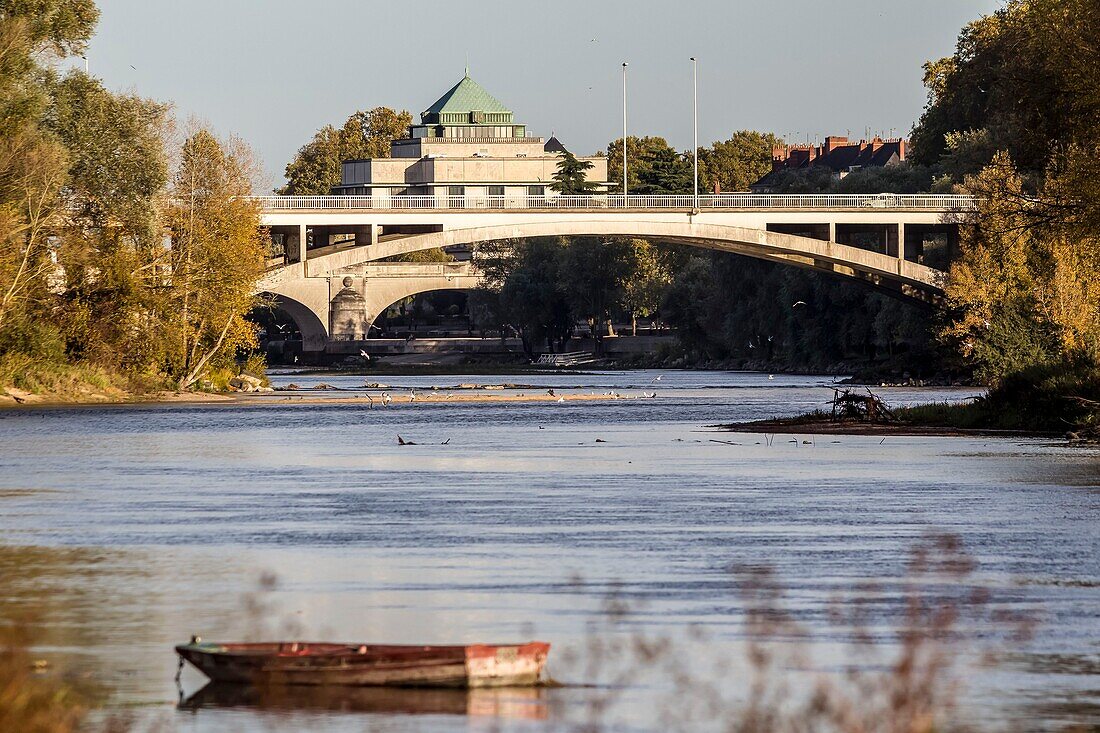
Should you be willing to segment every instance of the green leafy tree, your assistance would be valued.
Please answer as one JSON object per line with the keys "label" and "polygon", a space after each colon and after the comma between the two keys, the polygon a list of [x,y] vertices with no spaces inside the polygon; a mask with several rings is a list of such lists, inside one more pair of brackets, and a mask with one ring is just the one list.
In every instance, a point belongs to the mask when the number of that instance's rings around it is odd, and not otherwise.
{"label": "green leafy tree", "polygon": [[406,111],[398,112],[386,107],[378,107],[368,111],[359,111],[351,115],[339,129],[329,125],[322,127],[306,145],[301,148],[285,170],[287,184],[277,192],[284,195],[326,195],[341,181],[341,162],[352,159],[389,157],[391,140],[406,136],[413,117]]}
{"label": "green leafy tree", "polygon": [[1087,144],[1095,140],[1097,121],[1100,117],[1100,81],[1096,72],[1095,40],[1100,32],[1100,7],[1092,0],[1009,0],[1002,9],[963,28],[953,56],[926,64],[925,84],[929,92],[928,105],[912,135],[914,161],[928,165],[936,164],[949,148],[949,135],[985,129],[995,150],[1005,150],[1027,176],[1041,175],[1051,159],[1071,144]]}
{"label": "green leafy tree", "polygon": [[593,168],[594,164],[589,161],[580,161],[570,152],[566,151],[559,162],[550,189],[563,195],[569,196],[590,194],[599,187],[596,183],[587,180],[587,172]]}
{"label": "green leafy tree", "polygon": [[1,6],[5,14],[0,17],[0,353],[13,336],[12,328],[29,328],[33,311],[42,306],[48,295],[48,278],[53,270],[49,238],[62,216],[59,194],[66,180],[65,152],[58,142],[39,127],[38,122],[48,103],[46,92],[34,82],[39,70],[34,57],[41,47],[34,42],[28,18],[13,15],[10,6]]}
{"label": "green leafy tree", "polygon": [[23,24],[30,46],[37,51],[63,57],[82,53],[93,34],[100,13],[93,0],[0,0],[0,23],[19,22]]}
{"label": "green leafy tree", "polygon": [[693,188],[692,177],[693,173],[692,164],[688,157],[669,148],[655,150],[638,175],[638,184],[632,193],[656,195],[672,195],[692,193]]}
{"label": "green leafy tree", "polygon": [[956,180],[964,178],[963,189],[980,196],[979,208],[963,223],[961,256],[951,267],[947,289],[951,318],[943,331],[990,381],[998,382],[1038,364],[1100,360],[1100,163],[1100,77],[1096,73],[1095,39],[1100,35],[1100,7],[1088,0],[1010,0],[1002,9],[963,28],[954,56],[927,65],[928,106],[914,133],[915,154],[925,162],[938,163]]}
{"label": "green leafy tree", "polygon": [[556,346],[560,347],[572,332],[574,319],[563,283],[561,272],[563,239],[540,238],[525,240],[512,240],[483,244],[475,252],[475,262],[485,278],[487,292],[477,297],[478,302],[492,304],[500,323],[509,325],[519,334],[526,354],[531,358],[545,347],[552,351]]}
{"label": "green leafy tree", "polygon": [[644,239],[632,239],[627,242],[630,250],[625,259],[629,260],[631,267],[622,284],[621,305],[630,313],[632,334],[637,336],[637,320],[639,316],[650,317],[658,312],[663,295],[672,282],[676,259],[670,248],[654,244]]}
{"label": "green leafy tree", "polygon": [[[639,193],[638,188],[643,185],[652,186],[655,178],[653,171],[656,160],[670,161],[678,157],[676,152],[663,137],[640,137],[630,136],[627,144],[628,161],[629,193]],[[613,187],[612,191],[622,192],[623,160],[623,141],[621,137],[607,146],[608,176]]]}
{"label": "green leafy tree", "polygon": [[715,142],[709,148],[701,147],[699,151],[699,166],[700,184],[703,194],[718,190],[722,192],[739,192],[748,191],[750,185],[771,171],[774,148],[782,144],[782,140],[773,134],[747,130],[742,130],[733,133],[728,140]]}
{"label": "green leafy tree", "polygon": [[76,71],[59,80],[52,89],[53,102],[47,121],[48,129],[60,139],[69,153],[68,184],[65,189],[67,220],[58,234],[56,255],[64,273],[63,308],[59,308],[57,321],[63,330],[70,356],[121,369],[147,370],[156,355],[148,350],[158,325],[142,315],[155,308],[149,301],[159,285],[158,269],[167,266],[167,254],[163,248],[160,214],[161,199],[169,174],[164,140],[169,134],[168,106],[135,96],[115,94],[105,89],[99,81]]}
{"label": "green leafy tree", "polygon": [[629,240],[617,239],[605,240],[593,237],[573,237],[562,241],[560,272],[560,278],[573,314],[587,321],[596,344],[596,353],[602,353],[603,337],[615,335],[611,325],[612,310],[623,303],[627,283],[634,275],[636,270],[635,249]]}

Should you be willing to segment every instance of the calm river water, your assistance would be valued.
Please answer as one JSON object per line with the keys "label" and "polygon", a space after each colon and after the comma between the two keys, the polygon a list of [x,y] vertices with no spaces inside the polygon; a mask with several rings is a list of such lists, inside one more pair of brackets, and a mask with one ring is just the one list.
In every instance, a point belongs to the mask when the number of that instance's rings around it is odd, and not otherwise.
{"label": "calm river water", "polygon": [[[399,400],[387,409],[358,404],[310,404],[279,394],[256,406],[172,405],[23,410],[0,412],[0,616],[30,615],[40,632],[38,655],[109,685],[114,703],[180,731],[569,730],[596,719],[610,730],[716,729],[747,696],[744,604],[730,568],[748,565],[774,569],[792,616],[811,636],[780,643],[807,647],[807,659],[782,671],[797,690],[855,663],[847,652],[853,629],[828,614],[838,596],[873,595],[866,626],[888,649],[902,609],[906,560],[914,544],[932,532],[955,533],[978,565],[962,586],[987,590],[991,612],[1024,613],[1038,622],[1030,640],[1000,645],[996,663],[977,664],[996,631],[983,623],[962,623],[956,645],[964,665],[964,716],[995,728],[1058,729],[1068,723],[1100,723],[1100,452],[1017,438],[758,436],[709,432],[707,424],[798,413],[828,400],[830,379],[757,374],[641,371],[591,374],[436,377],[328,377],[322,381],[352,391],[368,381],[386,383]],[[173,647],[194,633],[215,641],[270,636],[418,644],[538,639],[552,642],[550,673],[567,686],[531,692],[363,694],[342,700],[280,700],[269,706],[206,691],[180,704]],[[404,403],[408,389],[461,383],[529,383],[519,392],[619,392],[624,400],[518,404]],[[638,637],[668,639],[675,660],[702,678],[698,685],[673,683],[662,660],[649,664],[615,650],[615,642]],[[966,399],[968,390],[882,389],[890,403]],[[729,711],[693,700],[693,688],[717,686]],[[189,699],[204,683],[199,673],[184,671],[182,695]],[[273,381],[311,385],[323,378],[283,374]]]}

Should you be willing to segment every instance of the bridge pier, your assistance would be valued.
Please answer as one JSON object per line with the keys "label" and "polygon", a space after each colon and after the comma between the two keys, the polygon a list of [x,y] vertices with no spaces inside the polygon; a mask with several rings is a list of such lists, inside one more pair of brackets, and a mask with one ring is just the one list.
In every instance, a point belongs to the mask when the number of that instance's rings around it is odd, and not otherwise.
{"label": "bridge pier", "polygon": [[269,272],[257,285],[257,291],[273,296],[276,304],[294,320],[303,337],[303,352],[325,352],[333,343],[360,341],[369,338],[372,324],[388,307],[405,298],[420,293],[441,290],[468,290],[478,286],[480,278],[470,263],[402,263],[366,264],[311,277],[305,275],[305,264],[298,263]]}

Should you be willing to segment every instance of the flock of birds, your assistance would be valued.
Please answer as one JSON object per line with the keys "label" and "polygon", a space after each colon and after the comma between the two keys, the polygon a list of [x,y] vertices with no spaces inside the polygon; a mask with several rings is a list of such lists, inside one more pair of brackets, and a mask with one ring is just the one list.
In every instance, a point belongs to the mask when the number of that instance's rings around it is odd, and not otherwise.
{"label": "flock of birds", "polygon": [[[393,402],[393,396],[387,391],[382,391],[378,399],[383,407],[389,407]],[[557,395],[553,388],[547,388],[547,394],[551,397],[557,397],[556,402],[563,403],[567,401],[565,395]],[[657,398],[657,392],[643,390],[640,396],[646,399]],[[602,395],[614,399],[622,398],[621,394],[612,389]],[[365,395],[371,410],[373,409],[376,399],[369,393]],[[415,402],[418,396],[415,390],[410,390],[409,402]],[[663,375],[659,375],[650,381],[650,385],[660,382]],[[369,361],[369,355],[361,349],[360,354]],[[449,400],[455,396],[452,394],[447,394],[444,399]]]}

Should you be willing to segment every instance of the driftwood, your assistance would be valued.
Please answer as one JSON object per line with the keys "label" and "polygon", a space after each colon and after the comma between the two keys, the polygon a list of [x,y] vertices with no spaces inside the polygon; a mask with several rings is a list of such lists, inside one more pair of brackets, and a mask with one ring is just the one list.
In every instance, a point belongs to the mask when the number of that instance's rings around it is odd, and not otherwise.
{"label": "driftwood", "polygon": [[832,416],[834,420],[849,420],[872,423],[895,423],[899,421],[895,414],[884,401],[875,395],[868,389],[866,395],[850,390],[844,390],[834,389],[834,397],[831,402],[832,408]]}

